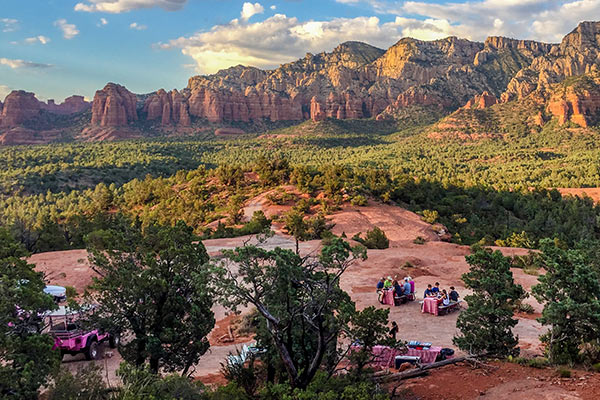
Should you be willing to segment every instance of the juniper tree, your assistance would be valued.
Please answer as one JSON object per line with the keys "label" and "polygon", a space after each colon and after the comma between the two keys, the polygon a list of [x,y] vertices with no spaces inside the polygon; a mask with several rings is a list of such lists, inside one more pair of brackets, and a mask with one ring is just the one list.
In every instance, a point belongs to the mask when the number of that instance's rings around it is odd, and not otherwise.
{"label": "juniper tree", "polygon": [[34,267],[22,258],[28,254],[5,230],[0,229],[0,298],[0,398],[37,399],[39,387],[47,383],[49,375],[57,369],[60,363],[59,353],[52,350],[53,337],[40,333],[42,326],[38,316],[56,307],[51,297],[43,292],[45,285],[42,273],[34,271]]}
{"label": "juniper tree", "polygon": [[550,360],[557,363],[579,362],[579,348],[582,344],[597,342],[600,335],[600,285],[598,271],[594,264],[597,263],[594,252],[574,249],[566,250],[559,247],[551,240],[541,240],[542,255],[539,259],[540,265],[547,272],[538,278],[540,283],[533,287],[532,291],[536,299],[545,306],[539,320],[542,324],[550,327],[549,331],[540,338],[547,346],[547,350]]}
{"label": "juniper tree", "polygon": [[[260,344],[268,348],[267,363],[278,362],[292,387],[303,389],[307,387],[319,369],[326,366],[332,371],[339,361],[336,346],[340,337],[349,334],[356,309],[348,294],[339,287],[340,277],[352,264],[355,259],[367,257],[364,247],[351,248],[347,242],[337,238],[323,248],[319,256],[303,258],[289,250],[279,248],[268,250],[255,246],[248,245],[224,253],[226,259],[216,267],[212,281],[221,303],[233,309],[240,305],[251,305],[256,308],[260,317],[258,337]],[[369,322],[385,325],[388,316],[383,313],[368,317]],[[375,332],[380,332],[379,327],[373,327]]]}
{"label": "juniper tree", "polygon": [[206,264],[209,258],[204,246],[193,233],[193,229],[181,222],[172,227],[151,225],[142,230],[138,225],[96,233],[88,238],[91,266],[101,276],[92,283],[93,299],[99,306],[94,318],[106,329],[113,332],[123,330],[131,332],[134,338],[121,346],[121,352],[126,360],[139,366],[148,361],[151,370],[156,373],[161,368],[168,372],[181,370],[185,375],[209,348],[207,336],[214,326],[214,315],[211,310],[212,300],[207,288],[208,270]]}
{"label": "juniper tree", "polygon": [[462,350],[475,354],[483,354],[501,356],[515,355],[519,353],[518,345],[518,338],[514,336],[512,330],[519,323],[513,316],[514,305],[524,297],[525,293],[522,287],[514,283],[513,275],[510,269],[510,261],[499,251],[493,251],[486,249],[478,249],[466,258],[471,270],[467,273],[463,274],[462,279],[466,287],[472,290],[473,294],[464,297],[469,307],[458,316],[457,327],[460,331],[459,335],[453,338],[453,342]]}

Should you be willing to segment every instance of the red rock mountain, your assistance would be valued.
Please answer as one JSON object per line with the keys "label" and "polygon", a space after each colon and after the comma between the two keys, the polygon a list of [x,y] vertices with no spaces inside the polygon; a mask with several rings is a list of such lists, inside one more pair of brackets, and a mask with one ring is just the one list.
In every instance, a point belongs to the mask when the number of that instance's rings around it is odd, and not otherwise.
{"label": "red rock mountain", "polygon": [[[77,137],[86,140],[101,140],[143,136],[143,129],[158,129],[168,133],[189,132],[210,122],[221,126],[236,122],[246,123],[335,119],[375,118],[380,119],[394,118],[412,106],[425,107],[437,115],[450,113],[455,110],[465,113],[529,98],[538,105],[533,119],[538,126],[554,116],[564,123],[569,121],[584,127],[597,122],[598,94],[596,86],[571,88],[562,92],[556,90],[556,84],[581,75],[591,76],[600,69],[600,22],[583,22],[558,44],[550,44],[492,36],[482,43],[451,37],[430,42],[405,37],[385,51],[361,42],[345,42],[329,53],[310,54],[272,70],[263,70],[252,67],[235,66],[210,75],[195,76],[189,79],[187,87],[181,90],[166,91],[162,89],[146,95],[135,95],[121,85],[110,83],[96,92],[91,109],[90,126]],[[0,127],[19,126],[43,112],[65,113],[85,111],[88,106],[81,97],[68,98],[62,105],[39,103],[31,93],[13,92],[1,106]]]}
{"label": "red rock mountain", "polygon": [[41,102],[41,108],[52,113],[65,115],[77,113],[85,111],[91,107],[91,103],[86,101],[83,96],[74,95],[65,99],[63,103],[57,105],[54,100],[50,99],[45,103]]}

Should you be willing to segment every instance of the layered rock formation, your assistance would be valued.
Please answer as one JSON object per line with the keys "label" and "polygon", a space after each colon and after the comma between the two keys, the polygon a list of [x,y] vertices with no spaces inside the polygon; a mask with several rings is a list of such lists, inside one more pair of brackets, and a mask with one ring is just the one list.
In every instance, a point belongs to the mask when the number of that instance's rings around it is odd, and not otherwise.
{"label": "layered rock formation", "polygon": [[40,112],[40,103],[36,98],[34,93],[22,91],[12,91],[5,99],[2,109],[2,113],[0,117],[0,127],[16,127],[38,116]]}
{"label": "layered rock formation", "polygon": [[173,90],[168,93],[162,89],[146,99],[143,110],[146,114],[147,120],[153,120],[160,119],[162,125],[166,125],[175,124],[186,127],[191,125],[191,120],[189,112],[188,100],[180,93],[176,90]]}
{"label": "layered rock formation", "polygon": [[91,107],[91,103],[86,101],[83,96],[74,95],[67,98],[60,104],[56,104],[53,99],[49,99],[47,103],[41,102],[40,104],[41,108],[47,111],[57,114],[65,115],[77,113],[85,111]]}
{"label": "layered rock formation", "polygon": [[489,107],[493,105],[498,104],[498,99],[493,95],[486,91],[479,95],[478,95],[468,101],[463,108],[466,109],[483,109]]}
{"label": "layered rock formation", "polygon": [[547,106],[547,111],[558,119],[559,124],[562,125],[570,121],[582,127],[588,127],[590,124],[598,121],[600,114],[600,73],[595,73],[591,74],[587,74],[574,81],[568,82],[568,84],[561,84],[559,88],[551,96]]}
{"label": "layered rock formation", "polygon": [[137,108],[137,97],[123,86],[113,83],[108,83],[103,89],[96,92],[92,105],[92,113],[91,124],[103,127],[110,127],[125,126],[134,121],[138,121]]}

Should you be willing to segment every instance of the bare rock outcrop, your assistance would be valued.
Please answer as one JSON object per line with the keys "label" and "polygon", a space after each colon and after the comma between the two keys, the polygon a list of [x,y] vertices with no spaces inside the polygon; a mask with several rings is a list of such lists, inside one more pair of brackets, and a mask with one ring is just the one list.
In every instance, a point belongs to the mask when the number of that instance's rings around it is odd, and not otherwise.
{"label": "bare rock outcrop", "polygon": [[54,99],[49,99],[46,103],[40,102],[41,109],[57,114],[66,115],[82,112],[91,108],[91,103],[86,101],[83,96],[74,95],[69,97],[65,99],[63,103],[59,104],[55,103]]}
{"label": "bare rock outcrop", "polygon": [[498,99],[493,95],[486,91],[479,95],[478,95],[468,101],[463,107],[465,109],[484,109],[499,103]]}
{"label": "bare rock outcrop", "polygon": [[552,94],[547,105],[547,110],[552,116],[557,117],[560,125],[570,122],[585,128],[599,120],[600,114],[600,73],[583,75],[569,85],[560,84],[557,90]]}
{"label": "bare rock outcrop", "polygon": [[135,95],[129,91],[123,86],[109,82],[103,89],[96,92],[92,106],[92,117],[91,121],[92,125],[97,125],[103,127],[110,127],[125,126],[134,121],[138,120],[137,110],[136,109],[137,99]]}
{"label": "bare rock outcrop", "polygon": [[22,91],[12,91],[5,99],[0,118],[0,127],[15,127],[20,125],[29,120],[38,116],[40,112],[40,103],[36,98],[34,93]]}

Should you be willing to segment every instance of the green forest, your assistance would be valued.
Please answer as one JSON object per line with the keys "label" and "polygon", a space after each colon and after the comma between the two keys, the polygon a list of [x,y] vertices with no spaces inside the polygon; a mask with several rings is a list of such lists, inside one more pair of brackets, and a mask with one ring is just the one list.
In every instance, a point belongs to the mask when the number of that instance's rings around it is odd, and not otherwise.
{"label": "green forest", "polygon": [[[246,200],[265,191],[282,185],[293,184],[302,192],[310,194],[314,204],[319,193],[323,198],[318,213],[326,217],[345,201],[351,201],[358,196],[398,205],[425,215],[427,222],[445,224],[456,243],[501,244],[511,246],[535,247],[541,238],[557,239],[571,244],[584,239],[596,239],[600,233],[599,209],[589,198],[562,197],[553,187],[600,187],[599,159],[600,149],[593,136],[551,122],[538,132],[520,136],[499,136],[475,141],[430,139],[427,132],[432,120],[425,117],[391,121],[359,120],[330,120],[316,123],[311,121],[259,135],[255,134],[235,139],[218,139],[212,136],[96,143],[76,143],[41,146],[4,147],[0,149],[0,221],[31,251],[35,252],[83,247],[83,237],[121,214],[136,218],[145,224],[157,223],[173,225],[180,219],[207,237],[206,224],[225,218],[228,226],[240,226],[239,213]],[[255,231],[256,227],[237,232],[224,226],[217,235],[226,236]],[[255,172],[260,179],[249,178],[249,172]]]}

